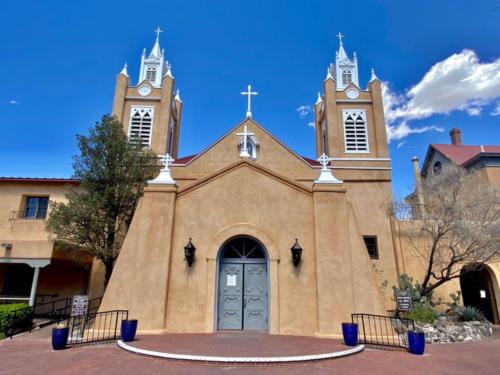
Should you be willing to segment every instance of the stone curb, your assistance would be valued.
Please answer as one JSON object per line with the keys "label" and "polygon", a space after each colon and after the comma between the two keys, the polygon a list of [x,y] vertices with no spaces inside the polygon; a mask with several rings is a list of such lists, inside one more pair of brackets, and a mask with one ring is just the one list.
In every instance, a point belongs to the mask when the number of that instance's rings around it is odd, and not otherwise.
{"label": "stone curb", "polygon": [[212,356],[196,355],[182,354],[168,353],[149,350],[137,348],[125,343],[121,340],[117,340],[117,345],[124,350],[143,355],[148,356],[169,359],[193,361],[228,363],[274,363],[297,362],[310,361],[343,357],[358,353],[365,349],[365,345],[359,345],[353,348],[342,351],[321,354],[296,356],[276,357],[232,357]]}

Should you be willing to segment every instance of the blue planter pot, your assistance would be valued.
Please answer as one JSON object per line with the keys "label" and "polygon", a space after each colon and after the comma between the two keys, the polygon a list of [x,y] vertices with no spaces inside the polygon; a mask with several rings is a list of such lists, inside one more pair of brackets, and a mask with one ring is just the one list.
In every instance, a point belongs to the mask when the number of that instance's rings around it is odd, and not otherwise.
{"label": "blue planter pot", "polygon": [[408,331],[408,335],[409,349],[410,353],[417,355],[421,355],[424,353],[425,349],[425,334],[424,332],[416,331]]}
{"label": "blue planter pot", "polygon": [[52,331],[52,346],[54,350],[61,350],[65,348],[67,344],[69,332],[69,328],[67,327],[65,328],[53,328]]}
{"label": "blue planter pot", "polygon": [[356,323],[344,322],[346,323],[342,323],[342,326],[343,338],[346,346],[356,346],[358,342],[358,324]]}
{"label": "blue planter pot", "polygon": [[122,320],[121,325],[121,335],[122,341],[127,342],[133,341],[135,337],[137,329],[138,321],[137,319],[132,319],[130,320]]}

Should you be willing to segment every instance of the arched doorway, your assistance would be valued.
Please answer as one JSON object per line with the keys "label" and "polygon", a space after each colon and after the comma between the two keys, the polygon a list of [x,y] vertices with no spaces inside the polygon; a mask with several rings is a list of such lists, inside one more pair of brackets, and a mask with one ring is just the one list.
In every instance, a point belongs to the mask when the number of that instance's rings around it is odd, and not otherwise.
{"label": "arched doorway", "polygon": [[498,312],[496,306],[495,294],[491,275],[486,265],[484,265],[477,270],[462,273],[460,277],[460,286],[461,288],[464,306],[474,306],[481,310],[485,316],[490,322],[495,323],[499,322]]}
{"label": "arched doorway", "polygon": [[263,245],[253,238],[246,236],[238,236],[227,241],[220,249],[219,257],[218,297],[217,320],[217,329],[222,330],[268,331],[268,297],[267,254]]}

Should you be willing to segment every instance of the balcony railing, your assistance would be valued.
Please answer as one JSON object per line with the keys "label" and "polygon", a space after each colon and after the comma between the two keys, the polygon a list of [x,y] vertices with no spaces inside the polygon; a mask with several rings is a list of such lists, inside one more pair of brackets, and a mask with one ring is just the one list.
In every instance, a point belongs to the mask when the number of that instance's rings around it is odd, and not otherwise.
{"label": "balcony railing", "polygon": [[45,220],[46,218],[47,213],[47,209],[40,209],[36,210],[32,210],[16,211],[11,211],[10,214],[9,220]]}

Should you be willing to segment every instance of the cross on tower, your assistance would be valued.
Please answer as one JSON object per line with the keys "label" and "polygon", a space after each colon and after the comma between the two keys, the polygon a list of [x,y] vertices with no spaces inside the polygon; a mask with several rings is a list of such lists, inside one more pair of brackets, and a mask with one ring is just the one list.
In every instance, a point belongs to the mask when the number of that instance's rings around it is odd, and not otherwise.
{"label": "cross on tower", "polygon": [[251,90],[251,86],[249,83],[248,87],[248,91],[244,92],[241,92],[241,95],[247,95],[248,97],[247,113],[246,114],[247,117],[252,117],[251,106],[251,96],[254,95],[258,95],[258,93],[256,92],[252,92]]}
{"label": "cross on tower", "polygon": [[342,45],[342,38],[346,36],[340,33],[342,32],[340,32],[336,35],[339,39],[340,45]]}
{"label": "cross on tower", "polygon": [[243,138],[243,147],[240,152],[240,157],[250,157],[250,155],[248,152],[248,146],[247,148],[248,142],[248,137],[253,136],[255,136],[255,133],[250,132],[247,130],[247,126],[245,125],[242,133],[236,133],[237,136],[242,136]]}
{"label": "cross on tower", "polygon": [[156,39],[158,42],[159,38],[159,34],[164,31],[159,28],[161,27],[156,27],[158,28],[154,30],[156,33]]}

